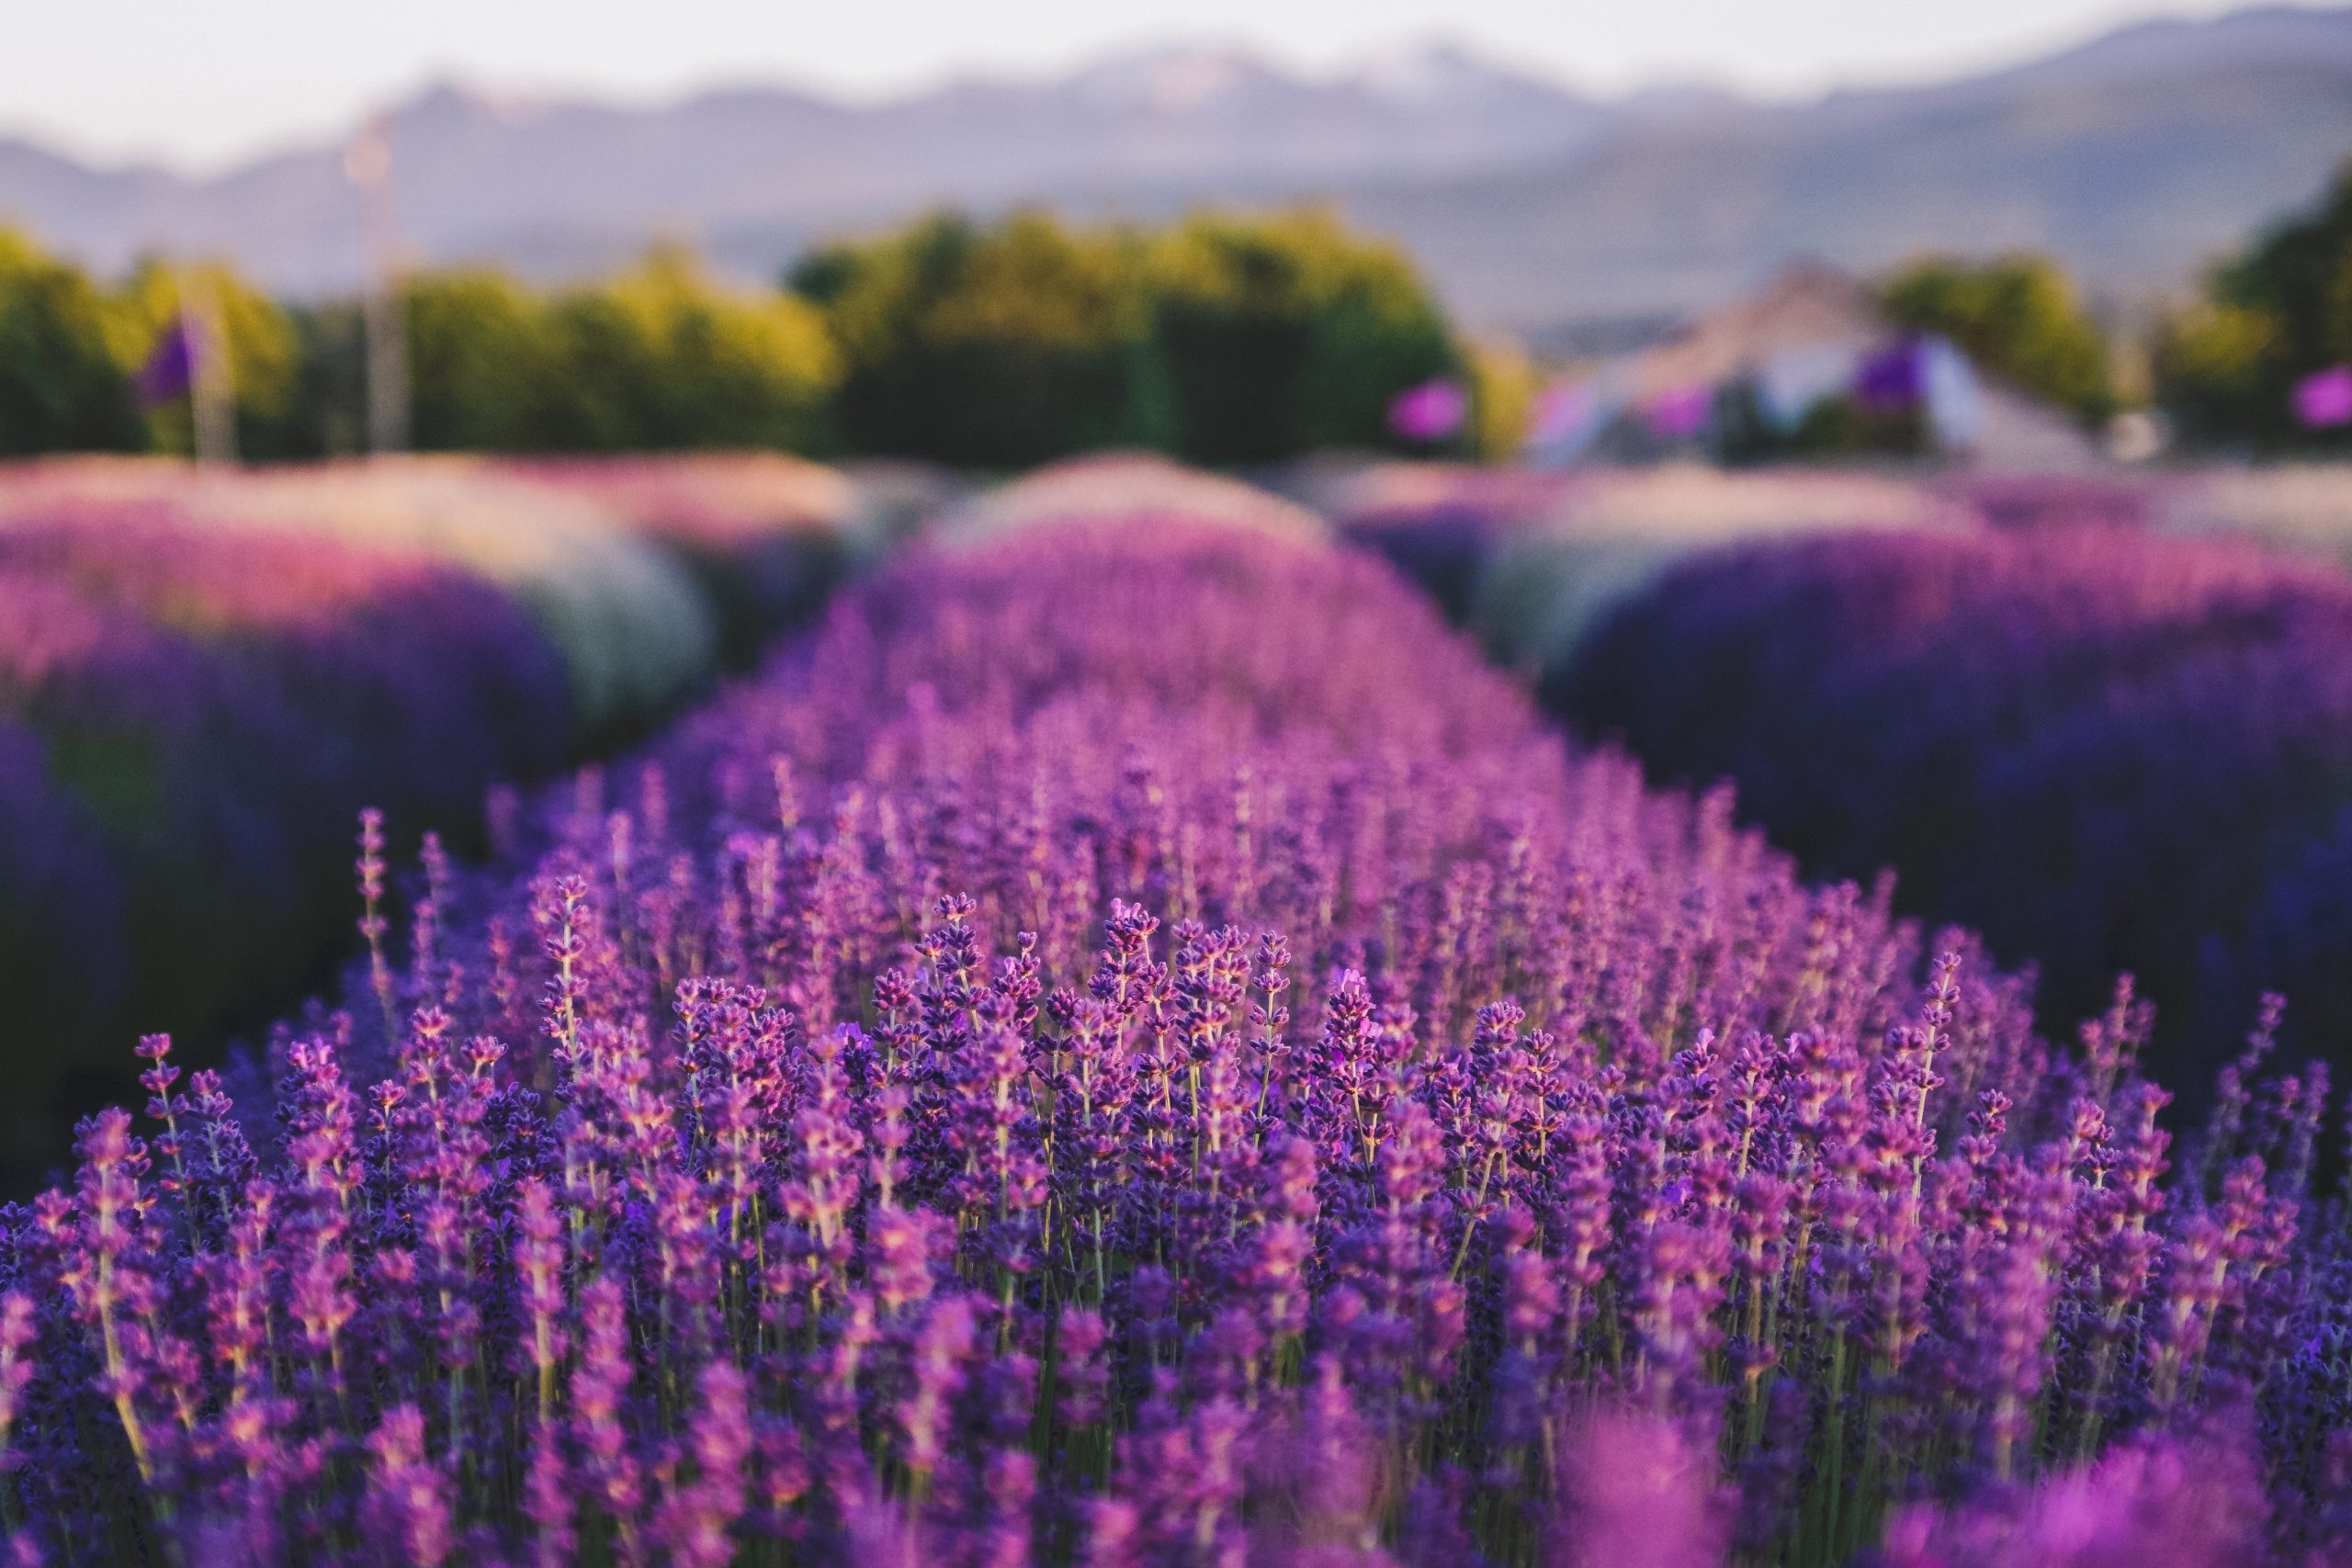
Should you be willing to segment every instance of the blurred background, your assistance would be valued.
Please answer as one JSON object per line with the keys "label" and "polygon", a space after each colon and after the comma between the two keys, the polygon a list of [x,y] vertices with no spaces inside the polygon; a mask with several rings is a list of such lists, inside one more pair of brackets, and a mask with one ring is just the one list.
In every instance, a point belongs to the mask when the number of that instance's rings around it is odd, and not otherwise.
{"label": "blurred background", "polygon": [[888,2],[845,7],[432,0],[358,13],[284,0],[96,0],[10,21],[0,65],[0,1054],[20,1091],[0,1105],[0,1188],[54,1168],[74,1115],[128,1092],[135,1037],[168,1029],[196,1061],[266,1034],[347,962],[424,974],[450,862],[511,849],[520,788],[616,756],[816,614],[836,584],[910,536],[1069,513],[1149,515],[1177,458],[1248,480],[1182,506],[1290,519],[1387,556],[1587,738],[1628,746],[1661,784],[1736,783],[1742,810],[1818,875],[1897,874],[1900,911],[1975,925],[2002,962],[2036,970],[2046,1025],[2158,1032],[2190,1096],[2278,987],[2296,996],[2278,1040],[2352,1061],[2352,7],[2041,0],[1894,7],[1871,0],[1687,0],[1634,7],[1522,0]]}
{"label": "blurred background", "polygon": [[[105,0],[14,26],[0,77],[0,282],[13,349],[0,376],[0,449],[194,446],[182,334],[222,339],[216,443],[248,457],[320,456],[379,447],[566,449],[752,444],[1006,465],[1115,441],[1233,462],[1344,440],[1573,456],[1639,404],[1647,443],[1725,450],[1931,447],[2049,467],[2081,435],[2135,457],[2178,439],[2237,450],[2352,429],[2352,385],[2301,383],[2352,352],[2352,288],[2335,276],[2348,216],[2330,182],[2352,139],[2352,14],[2339,8],[2006,0],[1964,7],[1713,0],[1622,9],[1488,0],[958,6],[940,0],[819,11],[718,0],[668,6],[428,3],[346,17],[276,0],[189,7]],[[1817,403],[1860,389],[1860,359],[1910,334],[1956,347],[1917,367],[1880,366],[1877,401],[1926,373],[1930,429]],[[1287,374],[1286,345],[1314,411],[1263,420],[1199,407],[1204,376]],[[1463,386],[1466,418],[1440,402],[1390,422],[1393,393],[1442,374]],[[1679,353],[1647,355],[1706,311],[1712,331]],[[962,389],[985,381],[1006,398],[969,406]],[[1746,372],[1746,407],[1712,406]]]}

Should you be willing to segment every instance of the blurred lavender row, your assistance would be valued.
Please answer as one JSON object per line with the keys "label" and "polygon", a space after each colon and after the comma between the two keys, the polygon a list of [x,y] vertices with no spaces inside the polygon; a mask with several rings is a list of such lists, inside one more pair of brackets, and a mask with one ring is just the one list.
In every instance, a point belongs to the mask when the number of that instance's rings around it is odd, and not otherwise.
{"label": "blurred lavender row", "polygon": [[857,551],[857,499],[843,477],[787,459],[749,457],[520,468],[447,461],[217,472],[168,462],[74,461],[0,470],[0,1052],[16,1090],[0,1122],[8,1180],[19,1190],[66,1155],[70,1116],[131,1089],[123,1041],[167,1026],[200,1050],[266,1022],[350,946],[349,823],[362,804],[388,807],[405,847],[427,826],[475,843],[486,791],[502,780],[531,780],[635,733],[710,683],[723,652],[739,660],[814,611]]}
{"label": "blurred lavender row", "polygon": [[2233,545],[2170,541],[2087,527],[2028,534],[1851,536],[1731,552],[1693,563],[1609,622],[1550,693],[1556,707],[1596,732],[1621,734],[1663,775],[1737,778],[1745,809],[1809,863],[1849,875],[1899,866],[1905,904],[1976,925],[2002,953],[2039,961],[2046,1013],[2058,1018],[2093,1009],[2119,970],[2141,976],[2169,1022],[2164,1063],[2184,1083],[2209,1079],[2266,988],[2290,996],[2290,1041],[2342,1061],[2352,987],[2342,960],[2346,926],[2305,917],[2285,931],[2259,909],[2309,875],[2313,854],[2352,808],[2352,579]]}
{"label": "blurred lavender row", "polygon": [[1894,868],[1898,908],[1979,929],[2004,960],[2038,968],[2042,1015],[2053,1027],[2097,1010],[2121,971],[2164,1010],[2160,1073],[2197,1101],[2267,990],[2292,997],[2281,1040],[2342,1063],[2352,1031],[2352,581],[2331,557],[2352,560],[2352,478],[2337,470],[2210,471],[2133,478],[1953,478],[1925,483],[1849,473],[1586,473],[1552,479],[1396,466],[1363,469],[1325,497],[1345,536],[1387,556],[1477,628],[1498,659],[1529,671],[1546,705],[1593,734],[1619,738],[1663,780],[1737,783],[1742,811],[1816,874],[1866,878]]}
{"label": "blurred lavender row", "polygon": [[520,852],[481,873],[426,855],[412,908],[389,923],[372,823],[361,861],[370,948],[333,1011],[280,1031],[264,1087],[181,1075],[152,1040],[144,1139],[119,1110],[87,1124],[79,1176],[0,1226],[0,1436],[18,1561],[953,1563],[1847,1563],[2323,1562],[2352,1543],[2352,1326],[2344,1206],[2313,1190],[2328,1095],[2324,1068],[2258,1083],[2267,1033],[2225,1077],[2211,1124],[2177,1154],[2140,1066],[2150,1019],[2129,994],[2056,1048],[1966,933],[1926,935],[1850,885],[1810,889],[1714,796],[1649,794],[1624,759],[1568,751],[1514,689],[1378,563],[1259,529],[1187,521],[1174,486],[1160,514],[1113,527],[1043,522],[962,549],[917,548],[835,602],[819,633],[625,768],[583,773],[516,827]]}

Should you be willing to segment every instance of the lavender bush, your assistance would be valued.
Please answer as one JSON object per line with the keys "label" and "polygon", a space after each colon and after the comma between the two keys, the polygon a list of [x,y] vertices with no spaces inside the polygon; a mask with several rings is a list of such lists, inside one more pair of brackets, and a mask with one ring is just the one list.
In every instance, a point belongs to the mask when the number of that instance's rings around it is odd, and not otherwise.
{"label": "lavender bush", "polygon": [[1981,516],[1969,485],[1933,489],[1875,474],[1790,468],[1724,470],[1690,465],[1642,468],[1582,468],[1560,471],[1409,462],[1356,464],[1309,461],[1283,478],[1287,488],[1330,518],[1342,538],[1385,558],[1433,596],[1450,618],[1474,626],[1495,659],[1533,671],[1557,671],[1572,660],[1581,641],[1617,604],[1637,595],[1679,560],[1741,542],[1834,529],[1974,526]]}
{"label": "lavender bush", "polygon": [[859,556],[878,547],[877,528],[866,521],[871,506],[858,486],[834,469],[772,452],[505,463],[497,471],[533,479],[619,513],[631,530],[681,558],[714,613],[720,660],[730,669],[748,667],[775,638],[811,618]]}
{"label": "lavender bush", "polygon": [[1055,523],[1151,523],[1170,515],[1209,521],[1295,541],[1319,538],[1328,531],[1318,515],[1251,484],[1183,466],[1146,452],[1108,452],[1046,465],[1003,485],[972,494],[941,513],[933,527],[943,537],[970,543]]}
{"label": "lavender bush", "polygon": [[[35,1039],[54,1036],[93,997],[119,995],[124,979],[122,887],[92,821],[51,774],[41,738],[16,718],[0,718],[0,995],[7,998],[8,1028]],[[20,1148],[41,1134],[17,1116],[6,1133]],[[23,590],[0,581],[0,615],[17,612]],[[8,660],[0,655],[0,685],[12,683]]]}
{"label": "lavender bush", "polygon": [[[1663,776],[1737,779],[1745,809],[1808,863],[1842,875],[1896,866],[1908,906],[1978,927],[2006,957],[2038,960],[2053,1017],[2095,1010],[2119,968],[2137,972],[2175,1020],[2173,1061],[2182,1088],[2199,1091],[2263,990],[2288,982],[2315,1018],[2337,1017],[2347,985],[2341,964],[2233,971],[2223,992],[2199,994],[2205,949],[2236,942],[2267,878],[2293,873],[2352,794],[2352,580],[2230,544],[2157,540],[2133,530],[2064,528],[2020,533],[1842,536],[1736,551],[1694,562],[1619,613],[1546,692],[1561,709],[1597,732],[1620,734]],[[2305,1031],[2306,1044],[2337,1052],[2339,1039]]]}
{"label": "lavender bush", "polygon": [[2178,499],[2206,494],[2198,485],[2088,475],[1960,475],[1915,485],[1886,476],[1783,468],[1730,472],[1679,468],[1546,470],[1434,463],[1308,461],[1283,476],[1284,488],[1329,517],[1347,541],[1382,555],[1436,598],[1452,620],[1477,620],[1494,652],[1510,661],[1555,669],[1574,656],[1576,639],[1671,563],[1706,549],[1820,529],[1899,525],[1952,527],[2142,526],[2171,516]]}
{"label": "lavender bush", "polygon": [[1588,475],[1532,525],[1510,529],[1478,579],[1470,618],[1491,654],[1506,663],[1554,675],[1578,656],[1584,639],[1618,606],[1636,597],[1683,560],[1738,543],[1833,531],[1963,527],[1975,521],[1965,510],[1904,481],[1860,473],[1768,469],[1724,471],[1694,464]]}
{"label": "lavender bush", "polygon": [[562,665],[519,606],[486,584],[433,567],[308,541],[250,536],[209,538],[130,509],[0,529],[0,722],[11,734],[6,829],[0,829],[0,929],[6,930],[7,995],[0,1043],[15,1089],[6,1118],[8,1177],[21,1190],[69,1150],[52,1099],[92,1100],[74,1077],[112,1077],[105,1099],[130,1089],[119,1045],[136,1024],[167,1022],[201,1043],[307,983],[345,945],[350,815],[371,799],[390,802],[408,820],[458,825],[476,816],[490,781],[546,772],[567,759],[572,739]]}
{"label": "lavender bush", "polygon": [[2120,528],[2145,526],[2160,514],[2169,492],[2165,483],[2108,474],[1964,474],[1938,484],[1937,489],[1999,528],[2098,525]]}
{"label": "lavender bush", "polygon": [[652,540],[638,536],[622,513],[474,458],[425,457],[226,471],[164,460],[81,459],[0,469],[0,527],[97,509],[131,508],[164,513],[207,536],[287,538],[425,561],[489,584],[526,609],[541,635],[560,650],[571,687],[571,706],[582,734],[605,746],[635,736],[707,687],[717,669],[717,618],[684,564]]}
{"label": "lavender bush", "polygon": [[861,503],[840,475],[787,458],[710,457],[526,467],[424,459],[296,469],[222,470],[166,462],[65,461],[0,468],[0,724],[6,822],[0,825],[0,1046],[20,1089],[0,1118],[0,1185],[19,1193],[66,1157],[73,1118],[130,1089],[119,1042],[142,1030],[169,1027],[201,1054],[274,1016],[349,947],[348,824],[363,803],[387,807],[406,851],[428,825],[463,846],[478,839],[485,789],[499,780],[534,778],[633,732],[714,677],[712,624],[742,660],[811,613],[849,564]]}
{"label": "lavender bush", "polygon": [[1512,535],[1563,509],[1578,481],[1566,474],[1527,469],[1442,463],[1384,462],[1330,474],[1309,467],[1295,482],[1308,502],[1332,520],[1341,538],[1380,555],[1432,596],[1450,621],[1467,621],[1489,564]]}
{"label": "lavender bush", "polygon": [[2220,1016],[2248,996],[2275,987],[2298,999],[2284,1033],[2291,1046],[2300,1041],[2306,1049],[2340,1052],[2352,1034],[2352,987],[2345,983],[2346,954],[2352,952],[2352,805],[2346,805],[2273,858],[2241,928],[2231,933],[2211,934],[2199,948],[2197,977],[2200,1031],[2209,1035],[2218,1029]]}
{"label": "lavender bush", "polygon": [[[428,856],[403,941],[390,931],[373,838],[360,859],[370,951],[335,1011],[279,1034],[267,1090],[179,1070],[150,1040],[146,1122],[112,1110],[85,1125],[78,1177],[0,1225],[0,1427],[17,1561],[1243,1564],[1842,1562],[1878,1543],[1906,1564],[2052,1537],[2040,1520],[2216,1488],[2197,1562],[2326,1550],[2352,1401],[2344,1213],[2311,1190],[2327,1085],[2319,1068],[2256,1089],[2258,1040],[2179,1172],[2138,1057],[2149,1021],[2127,996],[2062,1051],[2030,1032],[2023,992],[1957,933],[1930,942],[1851,886],[1810,889],[1712,797],[1648,795],[1623,760],[1566,754],[1522,700],[1375,563],[1260,534],[1155,527],[1038,530],[956,553],[915,552],[837,604],[819,634],[619,774],[585,773],[517,825],[504,868],[464,874]],[[2240,1467],[2177,1479],[2229,1422]]]}

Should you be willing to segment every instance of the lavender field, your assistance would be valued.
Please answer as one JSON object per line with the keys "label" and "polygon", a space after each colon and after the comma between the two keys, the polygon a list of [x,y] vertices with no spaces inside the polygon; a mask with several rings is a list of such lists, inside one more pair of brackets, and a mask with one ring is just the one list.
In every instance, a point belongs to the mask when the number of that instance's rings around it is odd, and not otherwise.
{"label": "lavender field", "polygon": [[[2311,1565],[2352,1555],[2352,1223],[2344,1194],[2346,685],[2352,592],[2307,502],[2245,477],[1980,487],[1837,474],[1317,468],[1282,479],[1295,501],[1151,458],[1069,464],[941,507],[901,539],[840,475],[719,461],[257,473],[209,494],[141,467],[23,470],[0,482],[0,561],[26,609],[13,677],[8,957],[63,1000],[154,975],[136,940],[281,1021],[183,1042],[94,1012],[88,1061],[136,1066],[142,1093],[84,1120],[60,1185],[0,1214],[0,1505],[22,1562],[1462,1564]],[[287,965],[248,984],[201,955],[220,910],[266,908],[276,874],[317,900],[220,946]],[[757,667],[659,729],[652,716],[760,644]]]}
{"label": "lavender field", "polygon": [[28,1],[0,32],[0,1568],[2352,1568],[2352,0],[2038,0],[2033,6],[1255,0],[413,5]]}

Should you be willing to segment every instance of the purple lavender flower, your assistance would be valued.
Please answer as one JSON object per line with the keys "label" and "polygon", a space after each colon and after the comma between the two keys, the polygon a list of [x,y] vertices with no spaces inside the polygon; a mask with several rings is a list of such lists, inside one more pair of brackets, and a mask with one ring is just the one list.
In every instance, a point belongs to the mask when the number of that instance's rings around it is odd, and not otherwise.
{"label": "purple lavender flower", "polygon": [[1669,1420],[1597,1412],[1587,1420],[1566,1453],[1559,1501],[1543,1561],[1558,1568],[1599,1568],[1613,1563],[1643,1568],[1713,1568],[1722,1562],[1730,1522],[1707,1455]]}

